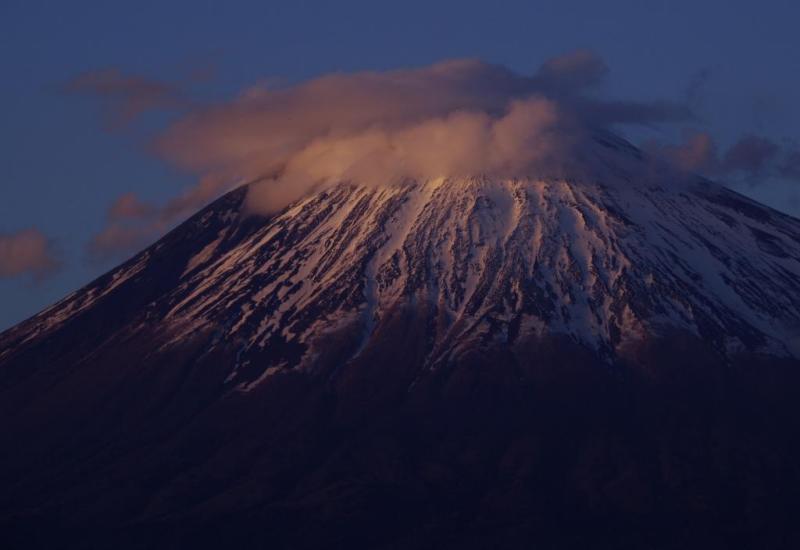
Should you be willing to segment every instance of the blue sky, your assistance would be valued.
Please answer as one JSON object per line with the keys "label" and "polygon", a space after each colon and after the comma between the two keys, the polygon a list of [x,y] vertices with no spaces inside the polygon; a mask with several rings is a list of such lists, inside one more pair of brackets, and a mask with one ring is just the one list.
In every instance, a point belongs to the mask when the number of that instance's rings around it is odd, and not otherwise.
{"label": "blue sky", "polygon": [[[108,206],[122,193],[133,191],[150,200],[163,201],[192,184],[195,178],[166,164],[147,151],[147,138],[165,115],[148,115],[124,132],[108,132],[97,99],[63,92],[64,83],[82,73],[108,68],[170,82],[190,80],[196,71],[211,68],[212,79],[193,83],[193,93],[204,100],[227,99],[246,87],[270,78],[292,83],[335,71],[382,70],[426,65],[443,59],[471,57],[505,65],[522,74],[532,74],[546,59],[580,48],[589,48],[604,59],[611,69],[603,94],[646,100],[657,98],[683,99],[697,81],[698,126],[710,131],[722,147],[751,132],[780,142],[800,139],[800,35],[797,31],[800,9],[795,2],[680,1],[660,2],[583,1],[513,2],[202,2],[196,1],[144,2],[4,0],[0,5],[0,64],[3,70],[0,103],[0,234],[35,227],[54,242],[62,267],[43,281],[24,275],[0,279],[0,329],[13,325],[112,267],[114,262],[91,260],[85,245],[103,226]],[[752,186],[735,183],[737,189],[794,215],[800,215],[800,183],[776,180]]]}

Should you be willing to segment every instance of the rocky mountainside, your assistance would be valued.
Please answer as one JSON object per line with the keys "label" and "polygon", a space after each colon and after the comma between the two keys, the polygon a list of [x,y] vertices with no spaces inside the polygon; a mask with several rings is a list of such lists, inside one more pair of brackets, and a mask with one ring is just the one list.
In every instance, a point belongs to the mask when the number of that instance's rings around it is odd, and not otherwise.
{"label": "rocky mountainside", "polygon": [[372,186],[344,184],[319,190],[270,218],[251,216],[243,206],[247,187],[231,192],[116,269],[0,336],[0,446],[11,451],[0,458],[0,532],[33,545],[61,540],[90,547],[124,539],[132,546],[227,544],[296,548],[351,546],[385,548],[525,546],[537,541],[554,548],[729,547],[733,540],[779,547],[796,537],[788,507],[800,490],[800,415],[791,403],[800,385],[800,222],[706,180],[648,166],[639,152],[618,140],[598,140],[597,173],[569,178],[464,178]]}

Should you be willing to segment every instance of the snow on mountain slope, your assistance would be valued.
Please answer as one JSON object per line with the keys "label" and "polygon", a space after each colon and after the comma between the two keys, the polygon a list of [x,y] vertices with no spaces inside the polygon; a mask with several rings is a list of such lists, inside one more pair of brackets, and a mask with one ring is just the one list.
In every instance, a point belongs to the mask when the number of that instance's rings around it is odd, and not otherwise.
{"label": "snow on mountain slope", "polygon": [[[248,217],[240,211],[244,190],[238,190],[206,209],[166,238],[111,273],[0,337],[0,357],[71,323],[115,293],[132,292],[126,283],[145,280],[155,264],[173,263],[174,284],[150,295],[148,302],[134,309],[122,333],[156,327],[162,338],[153,345],[165,349],[198,332],[213,331],[208,351],[221,344],[234,345],[238,351],[227,381],[243,388],[282,368],[313,366],[316,341],[341,329],[357,335],[360,342],[351,355],[360,353],[393,309],[424,303],[432,306],[426,364],[431,366],[481,342],[513,342],[525,337],[564,333],[609,360],[647,336],[677,329],[695,334],[727,353],[746,350],[797,356],[800,321],[800,222],[700,178],[628,169],[639,160],[612,142],[600,177],[497,180],[485,177],[414,182],[378,187],[341,184],[309,196],[269,219]],[[257,368],[258,377],[241,378],[238,368],[267,353],[270,357]],[[180,243],[182,254],[174,253],[171,240]]]}

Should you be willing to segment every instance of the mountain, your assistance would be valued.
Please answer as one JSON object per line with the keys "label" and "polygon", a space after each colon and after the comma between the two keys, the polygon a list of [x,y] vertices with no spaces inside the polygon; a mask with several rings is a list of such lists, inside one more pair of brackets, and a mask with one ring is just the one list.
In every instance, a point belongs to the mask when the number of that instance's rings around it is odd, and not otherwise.
{"label": "mountain", "polygon": [[371,186],[344,183],[319,190],[270,217],[248,214],[245,186],[228,193],[132,259],[0,336],[0,496],[0,532],[13,544],[28,547],[102,547],[436,548],[448,547],[639,548],[792,547],[800,538],[796,500],[800,494],[800,413],[794,403],[800,384],[800,222],[709,181],[656,166],[623,141],[607,136],[596,139],[591,174],[502,180],[485,176]]}

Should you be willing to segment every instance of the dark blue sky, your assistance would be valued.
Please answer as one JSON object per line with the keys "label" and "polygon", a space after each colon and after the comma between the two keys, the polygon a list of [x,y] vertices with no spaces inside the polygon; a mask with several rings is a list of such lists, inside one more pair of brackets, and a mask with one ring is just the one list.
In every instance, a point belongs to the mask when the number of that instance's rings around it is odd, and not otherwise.
{"label": "dark blue sky", "polygon": [[[192,176],[176,172],[145,151],[148,124],[157,122],[152,115],[127,132],[107,132],[95,99],[62,93],[63,84],[80,73],[109,67],[168,81],[187,80],[194,70],[214,66],[214,79],[195,86],[204,98],[225,98],[266,77],[295,82],[328,72],[420,66],[448,58],[477,57],[530,75],[546,59],[579,48],[589,48],[604,58],[611,69],[605,94],[639,99],[684,98],[693,81],[702,81],[697,101],[702,127],[710,130],[722,146],[754,131],[777,141],[800,139],[800,32],[800,7],[793,1],[655,1],[439,2],[208,2],[194,1],[144,2],[4,0],[0,5],[0,66],[4,72],[0,89],[0,234],[35,226],[54,240],[63,268],[45,281],[35,282],[24,276],[0,279],[0,330],[23,319],[111,267],[86,259],[85,244],[103,225],[106,208],[122,192],[135,191],[152,200],[164,200],[192,182]],[[740,190],[794,215],[800,214],[800,183],[774,181]]]}

